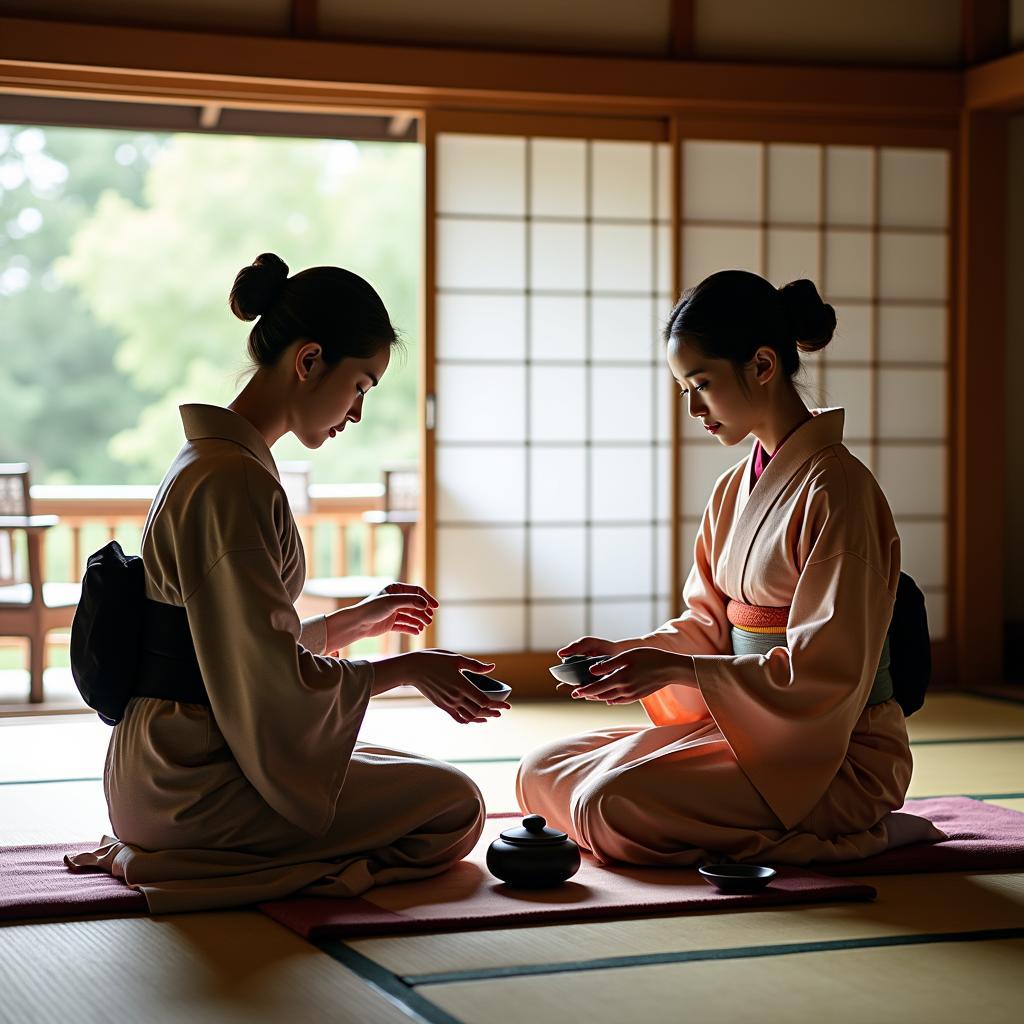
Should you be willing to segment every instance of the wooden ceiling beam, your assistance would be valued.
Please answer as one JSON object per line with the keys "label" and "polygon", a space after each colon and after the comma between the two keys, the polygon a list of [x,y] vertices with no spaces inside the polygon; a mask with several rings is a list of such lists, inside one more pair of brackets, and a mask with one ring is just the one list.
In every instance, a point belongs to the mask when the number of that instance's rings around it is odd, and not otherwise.
{"label": "wooden ceiling beam", "polygon": [[1024,49],[1004,57],[970,69],[965,72],[965,105],[968,110],[990,110],[1017,111],[1024,110]]}
{"label": "wooden ceiling beam", "polygon": [[959,71],[758,65],[540,54],[515,54],[247,36],[0,17],[0,90],[35,89],[48,85],[85,95],[196,97],[225,104],[236,99],[387,105],[428,109],[437,106],[533,111],[549,109],[630,116],[656,116],[682,111],[736,110],[886,118],[947,118],[959,112],[964,90]]}

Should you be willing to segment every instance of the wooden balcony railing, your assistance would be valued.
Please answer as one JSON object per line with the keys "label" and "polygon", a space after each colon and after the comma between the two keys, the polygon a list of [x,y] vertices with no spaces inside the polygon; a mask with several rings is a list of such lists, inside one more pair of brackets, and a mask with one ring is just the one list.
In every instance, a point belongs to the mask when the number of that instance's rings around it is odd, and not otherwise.
{"label": "wooden balcony railing", "polygon": [[[110,539],[116,538],[131,551],[138,551],[138,540],[157,487],[132,485],[32,485],[32,512],[39,515],[54,514],[61,522],[48,532],[45,549],[44,578],[48,581],[79,581],[87,555]],[[383,508],[383,487],[379,484],[315,484],[310,486],[310,512],[296,517],[303,538],[309,575],[388,575],[392,565],[378,566],[378,561],[392,562],[394,553],[390,549],[378,552],[375,528],[363,520],[364,513]]]}
{"label": "wooden balcony railing", "polygon": [[[31,486],[32,514],[58,516],[58,523],[46,531],[43,552],[43,579],[47,582],[78,582],[81,578],[88,555],[111,539],[118,539],[128,553],[138,553],[145,520],[157,488],[153,486],[121,485]],[[296,516],[306,554],[307,576],[397,576],[401,557],[401,533],[395,525],[367,522],[363,514],[382,511],[384,491],[382,484],[310,485],[308,513]],[[47,665],[67,665],[69,630],[52,630],[47,637]],[[21,667],[22,654],[11,656],[9,648],[24,648],[25,642],[21,637],[0,637],[0,670]],[[21,705],[21,684],[5,678],[0,684],[0,705],[8,708]],[[56,701],[77,704],[70,681],[58,679]],[[296,604],[300,615],[313,614],[325,609],[303,597]],[[360,657],[382,649],[381,639],[363,641]],[[17,536],[19,565],[25,566],[24,538]],[[404,695],[403,687],[392,695]]]}

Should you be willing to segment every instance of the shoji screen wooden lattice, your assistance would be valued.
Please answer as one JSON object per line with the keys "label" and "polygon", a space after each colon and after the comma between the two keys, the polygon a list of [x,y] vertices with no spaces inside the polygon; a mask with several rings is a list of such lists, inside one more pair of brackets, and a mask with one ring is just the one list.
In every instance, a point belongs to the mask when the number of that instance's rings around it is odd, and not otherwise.
{"label": "shoji screen wooden lattice", "polygon": [[[806,366],[800,378],[809,404],[846,408],[846,444],[876,475],[891,505],[901,535],[904,567],[925,591],[933,639],[947,636],[949,505],[948,499],[949,429],[948,422],[949,155],[946,150],[689,140],[682,143],[681,285],[688,288],[716,270],[733,267],[760,273],[777,285],[802,277],[811,278],[837,312],[838,330],[831,344],[819,354],[801,356]],[[717,475],[746,455],[746,445],[725,449],[690,420],[682,428],[679,476],[685,554]]]}
{"label": "shoji screen wooden lattice", "polygon": [[490,652],[549,651],[584,633],[624,635],[649,628],[669,612],[670,512],[669,391],[657,333],[671,301],[670,155],[667,143],[651,140],[440,133],[434,138],[434,530],[434,585],[442,607],[434,642],[451,649]]}
{"label": "shoji screen wooden lattice", "polygon": [[747,445],[726,449],[686,419],[672,446],[672,386],[663,362],[660,328],[676,294],[719,268],[738,267],[761,273],[777,284],[809,276],[837,310],[839,328],[831,346],[806,361],[801,381],[809,404],[846,407],[846,443],[876,474],[894,510],[903,543],[904,566],[925,589],[934,639],[948,634],[949,540],[949,156],[947,150],[685,139],[674,167],[666,130],[653,121],[644,139],[499,131],[503,119],[476,117],[470,130],[441,116],[428,136],[428,289],[427,576],[442,604],[433,642],[452,649],[489,653],[545,651],[586,632],[617,637],[651,629],[679,608],[671,577],[672,482],[678,486],[680,572],[685,577],[699,518],[717,475],[747,455]]}

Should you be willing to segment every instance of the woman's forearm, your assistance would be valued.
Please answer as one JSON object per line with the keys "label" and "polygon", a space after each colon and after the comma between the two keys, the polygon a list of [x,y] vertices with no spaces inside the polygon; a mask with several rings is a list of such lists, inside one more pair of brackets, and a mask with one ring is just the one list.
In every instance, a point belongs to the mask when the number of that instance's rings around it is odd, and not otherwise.
{"label": "woman's forearm", "polygon": [[638,648],[653,648],[674,654],[671,643],[671,634],[653,632],[646,635],[616,641],[617,653]]}
{"label": "woman's forearm", "polygon": [[355,605],[329,613],[325,616],[326,638],[325,651],[332,652],[340,650],[354,643],[362,638]]}
{"label": "woman's forearm", "polygon": [[375,696],[395,688],[408,682],[410,675],[408,663],[409,654],[400,654],[378,660],[374,664],[374,681],[371,687],[371,696]]}

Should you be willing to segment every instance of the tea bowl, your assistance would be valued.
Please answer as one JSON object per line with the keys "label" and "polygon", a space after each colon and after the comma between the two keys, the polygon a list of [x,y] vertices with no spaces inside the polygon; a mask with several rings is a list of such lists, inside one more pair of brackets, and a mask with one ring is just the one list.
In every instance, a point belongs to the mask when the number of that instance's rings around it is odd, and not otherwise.
{"label": "tea bowl", "polygon": [[767,887],[776,876],[777,872],[772,868],[758,865],[725,863],[699,866],[698,872],[706,881],[724,893],[755,893]]}

